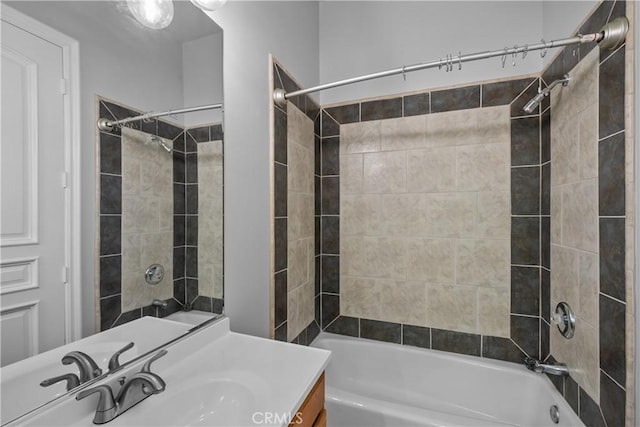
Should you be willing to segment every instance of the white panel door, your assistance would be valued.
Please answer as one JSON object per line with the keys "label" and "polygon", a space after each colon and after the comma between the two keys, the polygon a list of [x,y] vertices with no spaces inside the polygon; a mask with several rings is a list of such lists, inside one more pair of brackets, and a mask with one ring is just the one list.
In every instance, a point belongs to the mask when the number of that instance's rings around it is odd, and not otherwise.
{"label": "white panel door", "polygon": [[0,332],[1,340],[0,367],[65,343],[65,235],[65,166],[63,80],[63,53],[61,48],[13,25],[3,21],[1,27],[1,71],[0,210]]}

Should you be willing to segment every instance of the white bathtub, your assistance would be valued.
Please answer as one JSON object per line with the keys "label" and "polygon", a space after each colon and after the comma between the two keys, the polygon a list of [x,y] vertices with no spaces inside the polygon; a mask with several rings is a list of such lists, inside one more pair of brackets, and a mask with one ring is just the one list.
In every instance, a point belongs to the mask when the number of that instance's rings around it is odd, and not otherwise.
{"label": "white bathtub", "polygon": [[165,317],[165,319],[190,325],[198,325],[218,315],[213,313],[196,310],[192,310],[190,311],[179,311]]}
{"label": "white bathtub", "polygon": [[[456,354],[322,333],[312,342],[313,347],[331,350],[332,354],[326,373],[326,395],[327,425],[331,427],[420,426],[446,427],[463,426],[555,426],[564,427],[584,425],[547,378],[543,375],[530,372],[523,366],[511,363]],[[560,417],[559,424],[554,424],[550,417],[551,405],[558,405]]]}

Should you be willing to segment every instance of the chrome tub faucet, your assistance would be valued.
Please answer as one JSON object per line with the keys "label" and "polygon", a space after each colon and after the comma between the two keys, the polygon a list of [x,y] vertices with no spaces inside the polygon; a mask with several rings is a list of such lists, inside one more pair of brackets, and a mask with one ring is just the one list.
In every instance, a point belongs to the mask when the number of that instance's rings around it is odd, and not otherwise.
{"label": "chrome tub faucet", "polygon": [[530,370],[539,373],[543,373],[552,375],[563,376],[569,376],[569,370],[566,364],[562,363],[554,364],[542,364],[539,360],[527,357],[524,361],[526,367]]}

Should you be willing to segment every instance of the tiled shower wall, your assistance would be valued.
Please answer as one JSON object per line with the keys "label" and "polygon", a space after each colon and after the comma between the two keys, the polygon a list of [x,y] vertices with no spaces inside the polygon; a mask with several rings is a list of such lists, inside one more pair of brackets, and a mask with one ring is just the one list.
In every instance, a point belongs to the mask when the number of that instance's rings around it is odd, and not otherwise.
{"label": "tiled shower wall", "polygon": [[[173,297],[166,300],[168,304],[167,310],[148,305],[131,309],[131,300],[123,290],[123,246],[122,242],[123,192],[123,151],[121,130],[116,128],[109,132],[98,132],[99,154],[99,186],[97,191],[99,202],[99,225],[97,251],[99,261],[96,282],[99,310],[96,314],[101,331],[147,315],[162,317],[182,309],[187,301],[192,303],[192,307],[207,311],[222,312],[223,298],[199,297],[197,277],[197,258],[188,257],[190,250],[196,257],[198,228],[197,213],[198,194],[187,190],[190,184],[197,192],[197,143],[215,140],[222,141],[222,126],[219,124],[189,129],[185,129],[156,119],[148,122],[144,121],[132,122],[127,127],[140,131],[140,135],[156,135],[172,141],[173,149],[173,198]],[[143,112],[103,99],[98,99],[98,115],[115,121],[137,115]],[[190,267],[187,273],[187,263]]]}

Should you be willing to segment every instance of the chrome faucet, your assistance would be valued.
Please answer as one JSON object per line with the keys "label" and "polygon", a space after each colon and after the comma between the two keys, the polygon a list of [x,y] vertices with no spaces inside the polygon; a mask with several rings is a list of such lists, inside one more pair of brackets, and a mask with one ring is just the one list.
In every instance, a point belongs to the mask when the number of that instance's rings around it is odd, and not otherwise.
{"label": "chrome faucet", "polygon": [[102,370],[97,365],[95,361],[88,355],[79,351],[72,351],[64,356],[62,359],[62,365],[69,365],[74,363],[78,366],[80,383],[83,383],[92,379],[102,374]]}
{"label": "chrome faucet", "polygon": [[52,385],[62,381],[66,381],[66,390],[69,391],[74,388],[80,385],[80,380],[77,375],[72,373],[69,373],[58,376],[44,380],[39,384],[43,387],[48,387]]}
{"label": "chrome faucet", "polygon": [[158,299],[154,299],[152,303],[152,306],[157,306],[163,309],[166,309],[168,305],[169,304],[165,301]]}
{"label": "chrome faucet", "polygon": [[569,376],[569,370],[566,364],[562,363],[554,364],[542,364],[539,360],[528,357],[523,360],[527,368],[532,371],[539,373],[544,373],[552,375],[563,376]]}
{"label": "chrome faucet", "polygon": [[119,358],[121,354],[130,349],[134,346],[134,342],[130,342],[122,348],[114,353],[110,359],[108,363],[108,370],[111,371],[120,367],[120,365]]}
{"label": "chrome faucet", "polygon": [[76,401],[98,392],[100,396],[93,421],[94,424],[103,424],[112,420],[151,395],[160,393],[165,390],[166,385],[163,379],[158,375],[150,371],[150,367],[153,362],[168,353],[166,350],[162,350],[146,362],[141,371],[133,375],[128,379],[122,378],[123,383],[115,398],[112,389],[109,385],[101,385],[81,391],[76,397]]}

